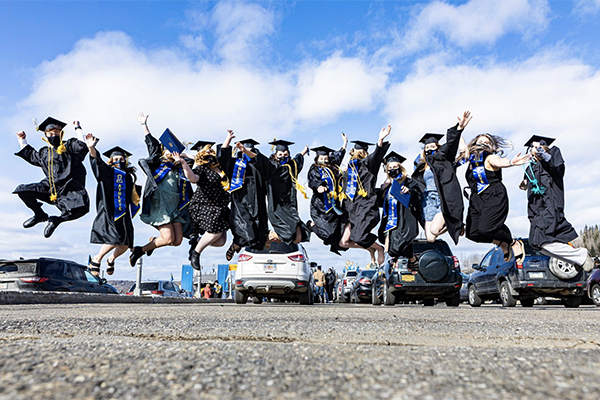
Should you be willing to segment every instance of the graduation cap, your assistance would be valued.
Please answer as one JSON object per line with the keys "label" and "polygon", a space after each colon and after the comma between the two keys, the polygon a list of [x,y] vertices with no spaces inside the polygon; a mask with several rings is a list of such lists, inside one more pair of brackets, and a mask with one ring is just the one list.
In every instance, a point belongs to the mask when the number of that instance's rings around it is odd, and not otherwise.
{"label": "graduation cap", "polygon": [[249,138],[250,139],[241,140],[240,143],[242,143],[243,146],[249,149],[253,149],[256,146],[260,144],[260,143],[253,139]]}
{"label": "graduation cap", "polygon": [[375,145],[372,143],[370,143],[358,140],[354,140],[356,141],[351,141],[351,143],[354,143],[354,148],[356,149],[368,151],[368,146]]}
{"label": "graduation cap", "polygon": [[289,146],[294,144],[294,142],[292,142],[285,140],[275,140],[273,141],[268,143],[274,146],[276,151],[289,151]]}
{"label": "graduation cap", "polygon": [[185,147],[173,133],[167,128],[164,132],[159,139],[166,149],[170,151],[171,153],[176,152],[180,153],[184,151]]}
{"label": "graduation cap", "polygon": [[326,146],[320,146],[318,147],[313,148],[310,150],[315,151],[317,156],[325,156],[336,150],[330,148]]}
{"label": "graduation cap", "polygon": [[201,141],[197,141],[191,148],[191,150],[201,151],[206,145],[209,145],[211,147],[216,143],[213,141],[207,141],[199,140]]}
{"label": "graduation cap", "polygon": [[391,162],[395,162],[402,163],[406,160],[406,158],[399,154],[393,151],[392,151],[386,155],[383,160],[383,164],[386,165]]}
{"label": "graduation cap", "polygon": [[122,156],[126,159],[132,155],[131,153],[125,150],[119,146],[116,146],[112,148],[102,154],[108,158],[110,158],[114,156]]}
{"label": "graduation cap", "polygon": [[420,143],[427,144],[434,143],[438,143],[441,138],[443,138],[444,134],[432,133],[427,133],[423,135],[423,136],[419,141]]}
{"label": "graduation cap", "polygon": [[58,128],[62,130],[67,124],[56,119],[52,117],[49,117],[41,123],[37,128],[38,131],[40,131],[44,132],[49,129]]}
{"label": "graduation cap", "polygon": [[544,145],[548,146],[552,144],[555,140],[555,138],[551,138],[537,135],[533,135],[525,144],[524,146],[529,147],[531,146],[533,142],[538,142],[541,144],[539,145]]}

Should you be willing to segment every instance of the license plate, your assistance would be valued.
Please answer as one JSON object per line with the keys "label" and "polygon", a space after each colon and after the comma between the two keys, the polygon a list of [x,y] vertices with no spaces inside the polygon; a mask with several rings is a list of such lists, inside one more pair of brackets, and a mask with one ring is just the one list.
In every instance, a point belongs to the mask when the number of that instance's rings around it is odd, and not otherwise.
{"label": "license plate", "polygon": [[274,264],[265,264],[263,268],[264,270],[264,272],[272,272],[276,271],[276,265]]}
{"label": "license plate", "polygon": [[6,283],[0,283],[0,289],[6,289],[8,288],[8,284]]}
{"label": "license plate", "polygon": [[528,275],[529,278],[532,279],[543,279],[544,277],[544,273],[542,272],[529,272]]}
{"label": "license plate", "polygon": [[415,280],[415,276],[411,274],[410,275],[406,274],[403,274],[401,280],[404,282],[414,282]]}

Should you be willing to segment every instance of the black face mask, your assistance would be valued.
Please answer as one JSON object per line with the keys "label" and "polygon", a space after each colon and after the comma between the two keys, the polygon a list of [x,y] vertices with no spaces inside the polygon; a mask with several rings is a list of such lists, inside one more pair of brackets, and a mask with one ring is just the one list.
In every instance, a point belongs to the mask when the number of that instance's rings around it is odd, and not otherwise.
{"label": "black face mask", "polygon": [[437,150],[427,150],[426,152],[425,150],[425,154],[426,156],[430,156],[434,155]]}
{"label": "black face mask", "polygon": [[47,137],[47,139],[51,146],[56,147],[54,148],[59,147],[62,141],[60,136],[50,136],[52,137]]}
{"label": "black face mask", "polygon": [[289,157],[280,157],[278,158],[277,159],[280,164],[286,164],[289,159]]}
{"label": "black face mask", "polygon": [[388,173],[390,177],[395,179],[396,178],[399,176],[400,176],[401,172],[399,168],[395,168],[397,169],[392,169],[388,171]]}
{"label": "black face mask", "polygon": [[119,162],[115,162],[113,165],[117,168],[121,170],[125,170],[126,166],[127,166],[126,162],[121,161]]}

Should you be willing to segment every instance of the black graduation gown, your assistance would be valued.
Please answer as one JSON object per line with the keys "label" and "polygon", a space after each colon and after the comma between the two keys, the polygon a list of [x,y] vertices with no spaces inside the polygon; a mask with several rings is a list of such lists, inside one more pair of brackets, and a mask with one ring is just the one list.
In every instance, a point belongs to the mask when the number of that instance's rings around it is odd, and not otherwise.
{"label": "black graduation gown", "polygon": [[[138,160],[138,164],[146,176],[146,180],[143,192],[141,214],[148,214],[150,211],[153,195],[158,188],[158,185],[153,177],[155,172],[160,166],[162,162],[162,145],[157,139],[150,134],[146,134],[145,138],[145,142],[147,146],[149,157]],[[184,209],[180,210],[180,216],[186,220],[182,227],[184,237],[189,239],[193,232],[193,227],[187,206]]]}
{"label": "black graduation gown", "polygon": [[[310,207],[310,214],[314,224],[313,231],[323,242],[323,244],[330,246],[330,251],[339,254],[339,250],[345,251],[346,249],[339,246],[339,242],[348,216],[341,206],[339,201],[336,201],[337,208],[344,213],[339,216],[333,209],[326,213],[324,201],[324,194],[317,191],[320,186],[326,186],[321,177],[318,164],[313,164],[309,170],[307,175],[309,188],[313,190]],[[345,150],[341,149],[330,154],[330,170],[334,173],[336,187],[340,183],[341,175],[339,168],[345,154]]]}
{"label": "black graduation gown", "polygon": [[[458,244],[463,224],[463,220],[464,206],[461,187],[456,172],[455,160],[460,142],[460,137],[463,131],[458,129],[458,124],[447,130],[446,141],[433,155],[425,157],[425,161],[433,171],[436,187],[440,197],[441,209],[449,233],[455,244]],[[416,180],[424,187],[425,183],[423,176],[424,170],[424,165],[422,162],[411,177]]]}
{"label": "black graduation gown", "polygon": [[83,162],[88,152],[87,144],[73,137],[63,142],[66,149],[60,156],[54,149],[53,154],[53,174],[57,195],[55,203],[50,200],[49,167],[49,151],[47,146],[37,151],[29,144],[15,154],[34,166],[40,167],[46,177],[40,183],[21,184],[14,190],[14,194],[29,192],[35,192],[36,199],[55,205],[61,212],[61,216],[67,219],[72,214],[76,214],[79,218],[89,212],[89,197],[85,188],[86,172]]}
{"label": "black graduation gown", "polygon": [[552,146],[547,152],[552,156],[549,161],[540,161],[526,169],[530,176],[532,171],[540,186],[545,188],[545,193],[541,195],[532,192],[532,186],[529,181],[527,187],[528,209],[528,216],[530,223],[529,244],[538,250],[543,244],[555,242],[569,243],[578,237],[577,232],[567,220],[564,211],[565,204],[564,195],[564,184],[565,164],[560,149]]}
{"label": "black graduation gown", "polygon": [[[259,250],[263,248],[269,234],[268,225],[266,199],[266,184],[260,173],[256,168],[254,160],[251,160],[247,165],[244,177],[243,186],[235,191],[231,192],[231,203],[230,226],[233,236],[233,242],[237,245],[243,247],[248,247]],[[231,181],[233,175],[236,159],[232,155],[231,147],[221,147],[220,144],[217,148],[217,155],[219,163],[221,167]]]}
{"label": "black graduation gown", "polygon": [[97,215],[93,223],[90,242],[92,243],[116,245],[126,245],[130,248],[133,247],[134,239],[134,231],[130,209],[133,193],[135,186],[132,173],[127,173],[125,177],[125,197],[127,212],[115,222],[114,215],[115,210],[114,197],[115,180],[114,173],[114,167],[107,165],[104,161],[99,153],[97,153],[97,158],[90,157],[90,162],[92,171],[98,182],[96,196],[96,205]]}
{"label": "black graduation gown", "polygon": [[[390,230],[386,233],[385,231],[388,220],[388,215],[383,215],[378,232],[378,238],[381,243],[385,243],[386,236],[389,236],[388,249],[388,254],[392,257],[401,257],[412,258],[413,254],[412,244],[414,240],[418,235],[419,231],[418,227],[419,223],[421,209],[420,198],[423,189],[419,183],[412,179],[408,178],[404,181],[404,185],[410,190],[411,196],[408,209],[398,202],[397,209],[398,218],[397,227]],[[386,201],[385,196],[388,190],[379,190],[379,203],[382,208],[386,206]]]}
{"label": "black graduation gown", "polygon": [[256,166],[267,182],[267,189],[268,201],[267,210],[269,221],[280,239],[283,243],[291,244],[295,241],[296,235],[296,229],[299,224],[302,232],[302,242],[310,240],[310,234],[306,226],[301,220],[298,212],[297,201],[297,191],[290,174],[290,169],[297,177],[303,168],[304,156],[300,153],[286,163],[290,166],[282,165],[276,161],[272,161],[260,153],[256,157]]}
{"label": "black graduation gown", "polygon": [[[347,198],[343,201],[343,205],[347,212],[348,216],[348,221],[351,225],[351,233],[350,240],[364,248],[368,248],[377,240],[377,236],[370,232],[376,227],[380,220],[379,209],[376,189],[377,177],[382,161],[390,146],[390,142],[384,142],[381,147],[376,145],[374,152],[370,154],[365,158],[358,161],[358,172],[360,181],[367,193],[367,197],[362,197],[357,193],[353,201]],[[344,187],[345,194],[347,183],[347,173],[346,171]]]}

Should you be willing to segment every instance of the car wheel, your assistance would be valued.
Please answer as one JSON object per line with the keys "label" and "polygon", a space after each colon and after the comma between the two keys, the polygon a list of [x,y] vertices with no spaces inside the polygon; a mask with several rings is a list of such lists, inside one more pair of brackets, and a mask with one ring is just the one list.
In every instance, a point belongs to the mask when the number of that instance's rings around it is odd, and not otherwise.
{"label": "car wheel", "polygon": [[568,308],[577,308],[581,305],[582,301],[582,296],[570,296],[562,298],[562,302],[565,307]]}
{"label": "car wheel", "polygon": [[238,304],[246,304],[248,299],[248,296],[241,292],[237,290],[235,292],[235,303]]}
{"label": "car wheel", "polygon": [[519,301],[522,307],[530,308],[533,307],[534,304],[536,299],[534,298],[522,298],[524,299],[520,299]]}
{"label": "car wheel", "polygon": [[515,307],[516,305],[516,300],[511,293],[510,287],[508,282],[507,281],[503,281],[500,285],[500,297],[502,304],[503,307]]}
{"label": "car wheel", "polygon": [[483,302],[476,292],[474,285],[472,285],[468,287],[468,302],[470,306],[475,307],[480,307]]}
{"label": "car wheel", "polygon": [[435,299],[433,298],[427,298],[423,300],[423,305],[427,307],[430,307],[435,305]]}
{"label": "car wheel", "polygon": [[253,296],[253,304],[261,304],[263,301],[262,297],[257,296]]}
{"label": "car wheel", "polygon": [[560,260],[552,256],[549,261],[549,269],[553,275],[562,280],[566,280],[571,279],[577,276],[579,272],[573,264]]}
{"label": "car wheel", "polygon": [[315,304],[314,293],[312,288],[309,288],[310,295],[309,296],[309,305],[313,305]]}
{"label": "car wheel", "polygon": [[460,293],[456,293],[454,296],[446,300],[446,306],[451,307],[458,307],[460,304]]}
{"label": "car wheel", "polygon": [[299,303],[302,305],[310,305],[311,301],[310,303],[311,292],[310,288],[305,291],[306,292],[299,293]]}
{"label": "car wheel", "polygon": [[373,306],[377,306],[381,305],[381,300],[379,296],[377,296],[375,284],[373,284],[372,289],[372,304]]}
{"label": "car wheel", "polygon": [[596,306],[600,307],[600,285],[598,284],[594,284],[591,289],[591,298],[593,302]]}
{"label": "car wheel", "polygon": [[386,306],[391,306],[395,305],[396,301],[395,296],[389,289],[387,282],[384,282],[383,301]]}

